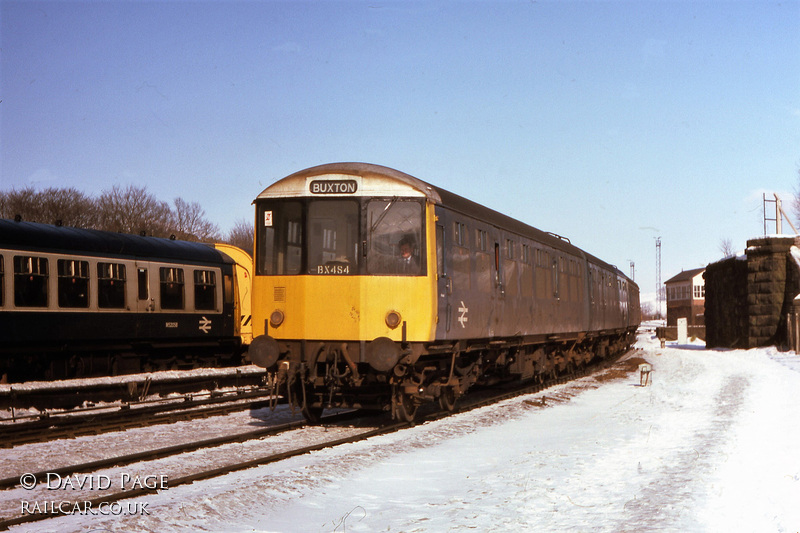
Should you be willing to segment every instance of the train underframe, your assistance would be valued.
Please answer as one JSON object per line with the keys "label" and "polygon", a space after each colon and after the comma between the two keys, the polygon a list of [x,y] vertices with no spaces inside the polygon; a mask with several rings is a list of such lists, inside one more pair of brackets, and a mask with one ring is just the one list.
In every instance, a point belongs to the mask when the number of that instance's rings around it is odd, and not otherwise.
{"label": "train underframe", "polygon": [[96,345],[92,344],[44,347],[33,349],[22,348],[3,351],[0,372],[0,382],[14,383],[34,380],[39,381],[120,375],[165,370],[186,370],[196,368],[235,366],[241,364],[241,344],[236,340],[225,339],[211,345],[204,343],[193,344],[189,342],[181,345],[149,343],[107,345]]}
{"label": "train underframe", "polygon": [[[566,337],[492,339],[433,343],[394,343],[390,351],[398,356],[376,357],[364,343],[308,342],[288,343],[288,349],[278,367],[278,381],[285,383],[289,401],[311,422],[317,423],[325,408],[351,408],[390,411],[394,419],[408,422],[414,419],[419,406],[426,402],[438,402],[442,410],[453,410],[457,399],[475,385],[490,386],[501,382],[522,381],[545,381],[577,370],[595,359],[613,357],[626,351],[635,340],[635,330],[619,330]],[[382,348],[389,349],[388,338]]]}

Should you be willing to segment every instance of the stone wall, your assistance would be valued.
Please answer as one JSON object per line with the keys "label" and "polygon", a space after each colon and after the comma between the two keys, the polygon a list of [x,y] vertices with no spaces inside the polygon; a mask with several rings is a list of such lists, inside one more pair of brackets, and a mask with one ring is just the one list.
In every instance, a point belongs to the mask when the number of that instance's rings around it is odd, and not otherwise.
{"label": "stone wall", "polygon": [[715,263],[709,264],[704,274],[705,284],[705,307],[706,343],[709,348],[715,347],[746,348],[747,340],[747,266],[746,259],[730,258]]}
{"label": "stone wall", "polygon": [[800,237],[773,236],[750,240],[747,244],[746,258],[731,258],[708,265],[705,275],[706,285],[706,307],[707,347],[750,348],[769,345],[784,346],[788,344],[787,331],[787,316],[792,309],[793,299],[800,290],[800,271],[790,252],[792,246],[800,244]]}

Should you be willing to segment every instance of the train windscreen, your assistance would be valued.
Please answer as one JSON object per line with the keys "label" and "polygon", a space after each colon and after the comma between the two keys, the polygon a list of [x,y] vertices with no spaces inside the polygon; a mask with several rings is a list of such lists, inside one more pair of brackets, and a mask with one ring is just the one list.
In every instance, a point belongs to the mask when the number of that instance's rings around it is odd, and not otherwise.
{"label": "train windscreen", "polygon": [[355,199],[274,200],[258,203],[256,269],[257,275],[347,275],[366,274],[389,275],[425,275],[425,265],[423,219],[424,205],[420,200],[392,199],[368,199],[362,203]]}

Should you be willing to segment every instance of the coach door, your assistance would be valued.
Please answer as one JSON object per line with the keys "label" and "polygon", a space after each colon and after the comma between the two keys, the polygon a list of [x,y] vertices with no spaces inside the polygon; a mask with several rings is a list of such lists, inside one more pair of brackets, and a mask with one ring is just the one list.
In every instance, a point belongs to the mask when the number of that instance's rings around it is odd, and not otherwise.
{"label": "coach door", "polygon": [[452,308],[451,299],[453,286],[447,263],[447,238],[446,225],[448,218],[444,210],[437,208],[436,239],[437,285],[437,300],[438,304],[436,334],[436,339],[447,339],[450,335],[452,316]]}
{"label": "coach door", "polygon": [[149,263],[136,262],[135,282],[134,285],[135,289],[136,303],[136,308],[138,312],[143,313],[151,312],[155,310],[155,296],[156,292],[152,284],[151,279],[154,274],[153,269]]}
{"label": "coach door", "polygon": [[495,235],[494,245],[493,269],[492,274],[493,288],[490,301],[491,313],[489,320],[489,336],[502,335],[503,319],[507,306],[504,266],[503,249],[501,244],[502,234]]}

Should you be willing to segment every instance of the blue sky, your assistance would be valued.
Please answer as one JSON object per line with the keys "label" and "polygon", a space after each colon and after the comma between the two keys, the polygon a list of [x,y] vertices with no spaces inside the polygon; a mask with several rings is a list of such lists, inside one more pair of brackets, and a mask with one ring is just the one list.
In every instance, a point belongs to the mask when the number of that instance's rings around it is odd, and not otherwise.
{"label": "blue sky", "polygon": [[71,186],[93,195],[115,184],[141,184],[162,200],[181,197],[201,204],[211,220],[227,231],[237,219],[252,217],[251,199],[275,180],[306,167],[334,161],[364,161],[393,167],[539,227],[569,237],[573,243],[629,272],[632,260],[643,292],[655,292],[656,236],[662,237],[662,281],[681,271],[719,259],[721,239],[731,239],[737,248],[763,233],[761,193],[789,195],[797,188],[800,165],[800,2],[357,2],[49,2],[0,0],[0,188]]}

